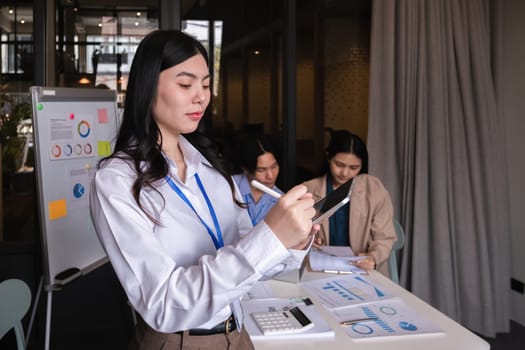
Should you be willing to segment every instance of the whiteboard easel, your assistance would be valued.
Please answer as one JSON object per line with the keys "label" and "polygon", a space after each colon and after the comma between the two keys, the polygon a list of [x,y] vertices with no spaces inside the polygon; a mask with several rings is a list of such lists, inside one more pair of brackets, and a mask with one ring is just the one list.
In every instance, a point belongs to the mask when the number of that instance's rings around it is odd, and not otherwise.
{"label": "whiteboard easel", "polygon": [[112,151],[117,131],[117,97],[115,91],[102,89],[42,87],[35,86],[30,88],[32,100],[35,161],[41,230],[43,265],[44,273],[38,287],[28,333],[28,340],[36,307],[43,287],[47,294],[45,341],[45,349],[49,350],[52,303],[52,293],[62,288],[75,279],[92,271],[108,261],[105,253],[98,239],[90,216],[89,201],[90,183],[100,159],[109,155]]}

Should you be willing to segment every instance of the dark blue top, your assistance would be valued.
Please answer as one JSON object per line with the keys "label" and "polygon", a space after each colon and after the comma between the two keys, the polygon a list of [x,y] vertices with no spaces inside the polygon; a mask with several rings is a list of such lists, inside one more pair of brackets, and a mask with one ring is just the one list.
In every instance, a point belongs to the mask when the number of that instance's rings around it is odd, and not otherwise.
{"label": "dark blue top", "polygon": [[[335,246],[350,246],[349,239],[349,220],[350,202],[349,202],[336,211],[329,219],[329,235],[330,233],[329,241],[330,245]],[[327,194],[333,191],[332,180],[330,175],[325,176],[327,179],[326,184],[327,182],[326,194]]]}

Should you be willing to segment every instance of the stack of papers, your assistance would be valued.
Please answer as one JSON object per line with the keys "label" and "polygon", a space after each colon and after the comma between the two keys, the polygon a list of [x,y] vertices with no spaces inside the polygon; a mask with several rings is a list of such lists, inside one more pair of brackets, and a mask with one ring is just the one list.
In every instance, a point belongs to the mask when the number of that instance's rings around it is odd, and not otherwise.
{"label": "stack of papers", "polygon": [[319,249],[312,249],[309,253],[308,257],[311,270],[330,273],[338,273],[342,274],[347,273],[366,274],[366,271],[354,265],[353,262],[367,258],[366,256],[355,256],[349,247],[326,246]]}
{"label": "stack of papers", "polygon": [[319,298],[324,306],[341,326],[346,334],[355,339],[363,339],[377,337],[422,334],[438,334],[444,332],[430,321],[422,317],[398,297],[393,295],[381,286],[364,276],[356,275],[342,276],[325,278],[301,283],[302,287],[314,294]]}

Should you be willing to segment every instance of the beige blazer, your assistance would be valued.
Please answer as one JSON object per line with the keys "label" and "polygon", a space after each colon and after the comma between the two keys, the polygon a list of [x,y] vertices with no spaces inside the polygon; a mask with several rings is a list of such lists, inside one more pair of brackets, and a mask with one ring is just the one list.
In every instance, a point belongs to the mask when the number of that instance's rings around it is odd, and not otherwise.
{"label": "beige blazer", "polygon": [[[369,253],[375,258],[377,270],[386,276],[390,277],[388,259],[393,245],[397,239],[393,222],[393,206],[388,192],[378,178],[367,174],[361,174],[354,178],[355,183],[351,194],[349,224],[350,229],[349,236],[350,245],[355,254],[364,253]],[[304,182],[316,201],[326,196],[326,175]],[[322,224],[318,235],[324,238],[324,242],[329,245],[329,220],[325,220]]]}

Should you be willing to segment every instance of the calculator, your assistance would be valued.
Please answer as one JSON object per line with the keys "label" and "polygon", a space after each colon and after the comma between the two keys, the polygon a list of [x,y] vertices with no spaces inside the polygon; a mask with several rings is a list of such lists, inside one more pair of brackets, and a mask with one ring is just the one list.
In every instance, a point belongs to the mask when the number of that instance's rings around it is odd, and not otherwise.
{"label": "calculator", "polygon": [[261,331],[265,335],[271,335],[288,334],[299,333],[311,328],[315,325],[313,323],[297,306],[288,310],[280,311],[256,312],[251,314]]}

